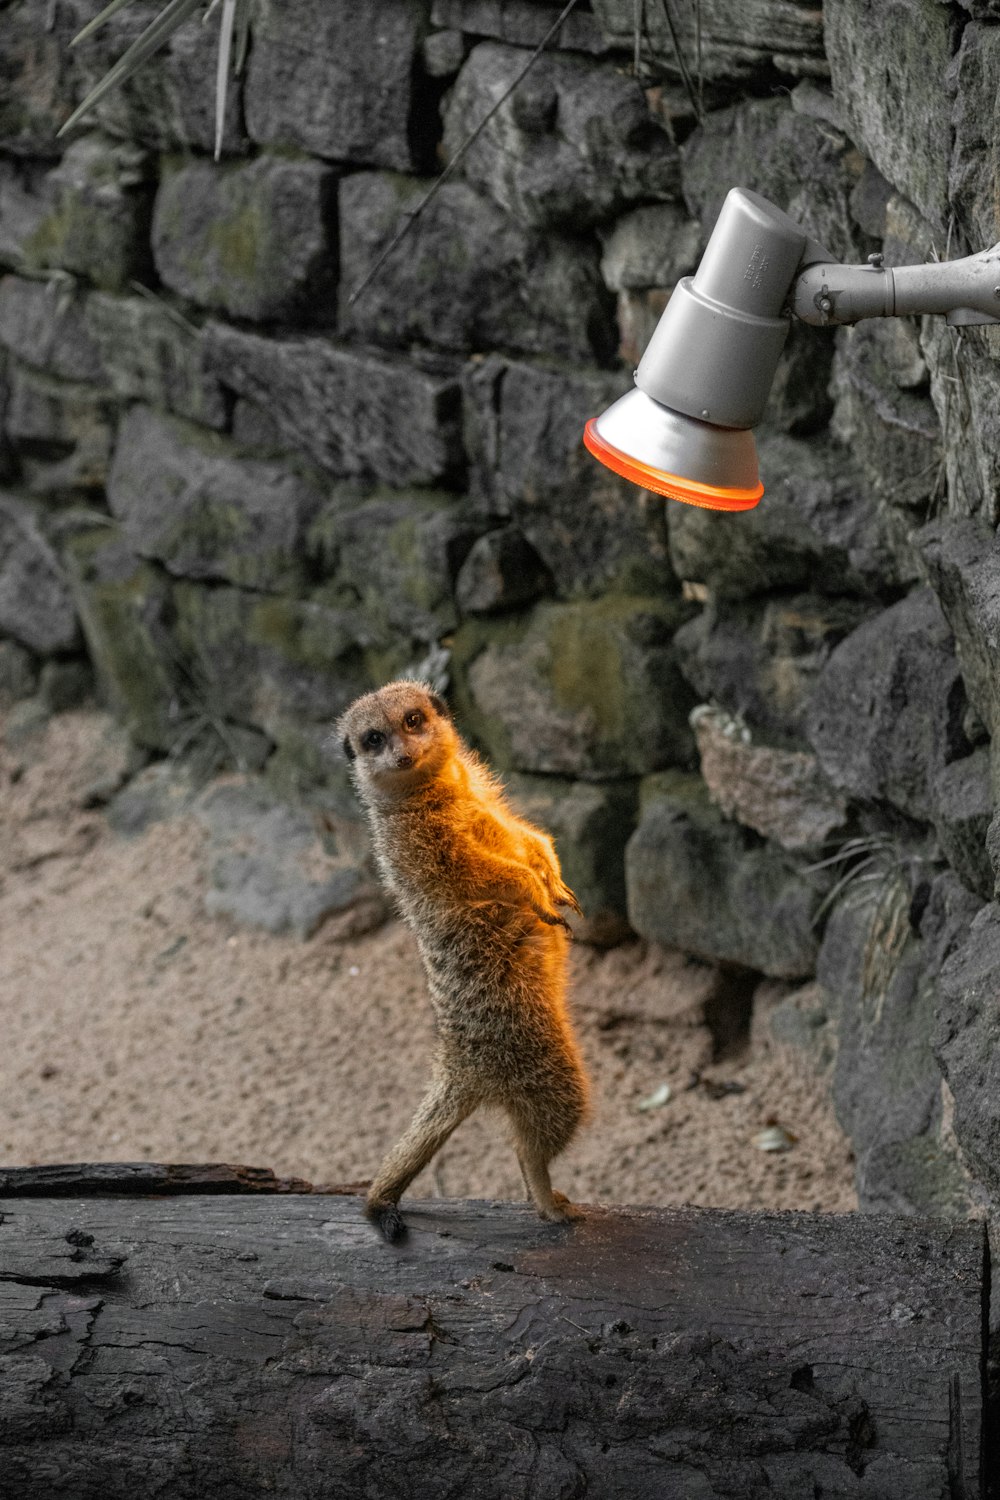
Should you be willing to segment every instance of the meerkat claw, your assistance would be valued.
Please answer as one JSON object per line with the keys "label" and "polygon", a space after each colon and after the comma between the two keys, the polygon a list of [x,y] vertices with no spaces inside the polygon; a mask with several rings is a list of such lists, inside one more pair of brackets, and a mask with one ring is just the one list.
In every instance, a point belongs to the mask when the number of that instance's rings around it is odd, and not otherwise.
{"label": "meerkat claw", "polygon": [[547,911],[541,908],[533,908],[536,915],[542,922],[550,926],[557,926],[562,927],[569,932],[571,932],[570,925],[566,918],[557,913]]}

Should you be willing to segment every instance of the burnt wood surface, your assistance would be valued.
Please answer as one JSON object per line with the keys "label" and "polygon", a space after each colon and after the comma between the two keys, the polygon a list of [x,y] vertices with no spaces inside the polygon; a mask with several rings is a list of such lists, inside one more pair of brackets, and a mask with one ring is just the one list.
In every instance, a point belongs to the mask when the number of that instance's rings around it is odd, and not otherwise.
{"label": "burnt wood surface", "polygon": [[[117,1187],[130,1173],[80,1167],[77,1196],[37,1196],[40,1170],[69,1191],[71,1168],[3,1172],[0,1220],[0,1496],[5,1500],[282,1496],[303,1500],[556,1500],[716,1500],[836,1500],[969,1500],[980,1495],[983,1323],[987,1273],[984,1226],[882,1217],[591,1207],[578,1225],[545,1226],[522,1204],[436,1201],[408,1204],[409,1237],[397,1248],[380,1241],[352,1197],[262,1189],[253,1168],[242,1191],[197,1168],[182,1192],[177,1169],[147,1168],[160,1190]],[[103,1191],[93,1185],[102,1171],[117,1172]]]}

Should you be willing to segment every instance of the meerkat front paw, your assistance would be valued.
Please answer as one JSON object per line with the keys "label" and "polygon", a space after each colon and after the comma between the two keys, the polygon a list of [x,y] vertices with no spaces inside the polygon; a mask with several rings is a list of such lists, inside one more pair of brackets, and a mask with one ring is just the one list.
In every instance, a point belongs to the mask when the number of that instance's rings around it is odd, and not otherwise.
{"label": "meerkat front paw", "polygon": [[544,1209],[538,1208],[539,1215],[544,1221],[557,1223],[574,1222],[582,1220],[585,1216],[582,1210],[568,1199],[565,1194],[553,1190],[552,1197],[552,1205]]}

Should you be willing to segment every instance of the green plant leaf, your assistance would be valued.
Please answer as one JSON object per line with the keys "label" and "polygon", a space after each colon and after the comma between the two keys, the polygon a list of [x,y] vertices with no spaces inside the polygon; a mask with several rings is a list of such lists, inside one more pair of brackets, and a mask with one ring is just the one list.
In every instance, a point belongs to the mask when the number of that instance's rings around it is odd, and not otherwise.
{"label": "green plant leaf", "polygon": [[162,12],[131,45],[119,60],[75,110],[57,133],[59,137],[69,130],[113,88],[128,80],[155,51],[159,49],[190,15],[202,4],[204,0],[170,0]]}

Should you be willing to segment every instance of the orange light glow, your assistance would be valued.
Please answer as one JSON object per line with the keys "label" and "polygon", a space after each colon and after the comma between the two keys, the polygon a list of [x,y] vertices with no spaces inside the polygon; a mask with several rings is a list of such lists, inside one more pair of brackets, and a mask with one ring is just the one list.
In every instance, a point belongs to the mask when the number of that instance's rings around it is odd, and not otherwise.
{"label": "orange light glow", "polygon": [[660,471],[625,454],[605,441],[598,433],[595,418],[587,422],[584,434],[584,443],[593,456],[610,469],[643,488],[668,497],[703,508],[732,512],[748,510],[756,506],[764,493],[762,482],[752,489],[715,487]]}

